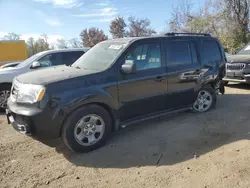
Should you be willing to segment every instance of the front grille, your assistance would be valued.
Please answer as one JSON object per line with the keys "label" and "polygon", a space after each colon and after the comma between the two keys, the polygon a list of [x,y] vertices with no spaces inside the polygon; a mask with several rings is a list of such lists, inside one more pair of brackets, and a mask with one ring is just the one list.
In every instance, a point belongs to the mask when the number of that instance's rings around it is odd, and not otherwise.
{"label": "front grille", "polygon": [[229,64],[229,62],[226,66],[227,70],[243,70],[245,68],[245,64],[243,63],[237,63]]}

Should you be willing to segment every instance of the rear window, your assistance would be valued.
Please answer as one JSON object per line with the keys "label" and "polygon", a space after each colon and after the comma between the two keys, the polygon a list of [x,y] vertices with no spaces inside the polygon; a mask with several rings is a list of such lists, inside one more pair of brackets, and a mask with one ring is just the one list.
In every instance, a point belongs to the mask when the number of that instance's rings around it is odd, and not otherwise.
{"label": "rear window", "polygon": [[201,60],[203,64],[211,64],[218,61],[221,61],[222,59],[221,53],[217,42],[216,41],[208,40],[204,40],[203,42],[202,40],[201,51]]}

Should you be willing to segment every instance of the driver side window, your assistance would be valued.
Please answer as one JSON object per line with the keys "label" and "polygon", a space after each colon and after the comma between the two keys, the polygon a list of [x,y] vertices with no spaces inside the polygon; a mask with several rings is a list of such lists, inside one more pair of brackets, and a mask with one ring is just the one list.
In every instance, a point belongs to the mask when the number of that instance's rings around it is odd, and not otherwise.
{"label": "driver side window", "polygon": [[150,69],[157,68],[161,67],[161,55],[160,44],[156,43],[149,43],[147,44],[141,44],[136,47],[129,52],[126,58],[126,60],[133,60],[136,65],[136,69],[139,70],[145,70]]}
{"label": "driver side window", "polygon": [[37,61],[40,63],[41,67],[46,67],[58,65],[62,64],[61,61],[60,54],[58,53],[52,53],[54,54],[50,54],[46,55],[39,60]]}

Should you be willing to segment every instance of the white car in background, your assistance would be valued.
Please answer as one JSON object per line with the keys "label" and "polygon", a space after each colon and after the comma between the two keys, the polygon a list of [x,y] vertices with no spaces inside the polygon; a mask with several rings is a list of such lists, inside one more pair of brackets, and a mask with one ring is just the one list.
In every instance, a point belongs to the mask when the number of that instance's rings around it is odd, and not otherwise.
{"label": "white car in background", "polygon": [[61,65],[65,64],[66,65],[70,65],[73,63],[80,57],[89,49],[87,48],[77,48],[75,49],[69,49],[51,50],[45,51],[38,53],[23,61],[16,66],[12,67],[1,68],[0,71],[0,108],[6,108],[6,106],[7,100],[10,94],[11,87],[13,79],[17,76],[24,73],[42,68],[53,66]]}
{"label": "white car in background", "polygon": [[17,66],[18,64],[22,62],[23,61],[15,61],[17,62],[13,62],[7,63],[0,67],[0,69],[4,68],[13,67]]}
{"label": "white car in background", "polygon": [[231,58],[229,57],[233,55],[226,52],[225,53],[226,57],[229,58]]}

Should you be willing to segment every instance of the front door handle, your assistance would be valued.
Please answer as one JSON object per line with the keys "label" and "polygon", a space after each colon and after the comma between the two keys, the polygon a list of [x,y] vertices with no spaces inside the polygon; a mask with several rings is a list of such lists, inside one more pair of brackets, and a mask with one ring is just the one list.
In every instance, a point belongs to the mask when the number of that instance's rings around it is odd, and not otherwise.
{"label": "front door handle", "polygon": [[155,81],[160,82],[165,79],[165,78],[161,76],[157,76],[155,80]]}

